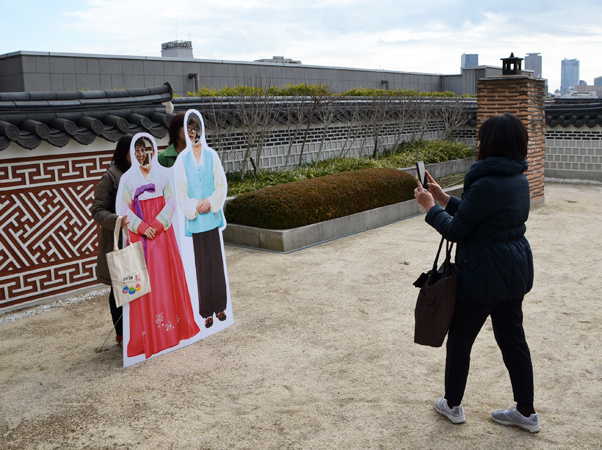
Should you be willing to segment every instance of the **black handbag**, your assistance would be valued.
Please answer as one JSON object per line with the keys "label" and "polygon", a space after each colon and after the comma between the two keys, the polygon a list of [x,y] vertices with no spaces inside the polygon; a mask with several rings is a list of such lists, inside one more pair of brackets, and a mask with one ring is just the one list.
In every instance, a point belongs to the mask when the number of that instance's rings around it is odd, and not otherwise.
{"label": "black handbag", "polygon": [[413,284],[420,289],[415,309],[415,330],[414,343],[434,347],[441,347],[453,318],[455,306],[459,270],[455,264],[451,262],[451,255],[453,243],[446,241],[446,258],[442,265],[437,270],[438,259],[445,239],[442,237],[432,269],[427,273],[423,273]]}

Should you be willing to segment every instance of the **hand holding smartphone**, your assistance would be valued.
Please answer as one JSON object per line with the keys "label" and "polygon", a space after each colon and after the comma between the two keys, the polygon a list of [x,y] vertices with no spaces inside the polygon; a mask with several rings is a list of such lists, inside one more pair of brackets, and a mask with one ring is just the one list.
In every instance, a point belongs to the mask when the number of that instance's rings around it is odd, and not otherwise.
{"label": "hand holding smartphone", "polygon": [[419,161],[416,163],[417,175],[418,173],[418,178],[423,187],[423,189],[427,190],[428,188],[428,179],[426,175],[426,171],[425,166],[423,161]]}

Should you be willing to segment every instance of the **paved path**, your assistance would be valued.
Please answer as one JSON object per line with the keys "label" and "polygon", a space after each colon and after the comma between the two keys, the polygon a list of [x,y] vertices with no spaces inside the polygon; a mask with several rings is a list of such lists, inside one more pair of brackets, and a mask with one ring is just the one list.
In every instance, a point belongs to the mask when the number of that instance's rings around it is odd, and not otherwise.
{"label": "paved path", "polygon": [[536,283],[525,302],[525,326],[535,365],[536,409],[541,413],[542,431],[536,435],[492,423],[489,411],[512,404],[509,380],[488,321],[473,348],[472,366],[464,402],[468,422],[456,427],[434,412],[433,402],[442,392],[445,351],[413,345],[413,308],[417,292],[411,282],[432,263],[439,236],[419,217],[285,256],[227,246],[235,325],[194,345],[126,369],[121,368],[121,354],[117,346],[102,354],[93,353],[111,327],[106,295],[0,326],[0,448],[62,449],[66,448],[323,449],[475,448],[584,449],[602,448],[602,309],[600,301],[600,212],[602,208],[602,186],[547,185],[545,205],[532,210],[527,232],[535,255]]}

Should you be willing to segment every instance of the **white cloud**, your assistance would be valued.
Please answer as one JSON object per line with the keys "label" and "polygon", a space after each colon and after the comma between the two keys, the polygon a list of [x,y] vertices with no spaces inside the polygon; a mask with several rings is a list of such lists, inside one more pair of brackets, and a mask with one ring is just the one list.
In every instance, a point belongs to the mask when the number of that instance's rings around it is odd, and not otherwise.
{"label": "white cloud", "polygon": [[[560,0],[550,0],[544,3],[509,0],[502,2],[486,2],[474,0],[431,0],[427,3],[407,0],[392,1],[332,0],[313,1],[287,0],[276,2],[264,0],[180,0],[176,7],[161,0],[89,0],[82,3],[71,2],[72,10],[56,17],[54,8],[47,8],[45,21],[60,24],[60,33],[49,33],[47,27],[26,26],[21,37],[16,27],[10,30],[11,37],[20,38],[20,42],[37,42],[41,48],[7,48],[6,52],[18,49],[131,55],[160,56],[160,43],[177,39],[192,39],[195,57],[234,60],[250,60],[277,55],[299,59],[305,64],[370,68],[439,73],[459,73],[461,53],[479,53],[479,63],[500,66],[500,57],[506,57],[513,51],[517,57],[529,52],[542,52],[544,76],[549,78],[552,90],[560,85],[560,62],[563,57],[581,59],[581,78],[593,83],[593,77],[602,75],[602,62],[598,56],[602,33],[601,17],[602,5],[594,0],[583,0],[578,6],[588,14],[578,14],[573,7]],[[0,29],[0,50],[6,41]]]}

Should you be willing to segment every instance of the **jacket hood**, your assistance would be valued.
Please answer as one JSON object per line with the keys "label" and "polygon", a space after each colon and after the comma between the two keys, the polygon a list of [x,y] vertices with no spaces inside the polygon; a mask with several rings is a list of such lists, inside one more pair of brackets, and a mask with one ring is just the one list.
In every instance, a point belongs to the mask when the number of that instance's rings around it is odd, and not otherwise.
{"label": "jacket hood", "polygon": [[482,177],[490,175],[499,176],[511,176],[525,172],[528,168],[527,160],[510,160],[505,157],[489,157],[484,160],[476,161],[465,175],[464,190],[466,191],[470,185]]}

